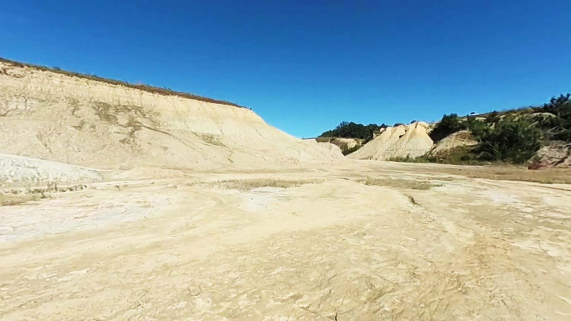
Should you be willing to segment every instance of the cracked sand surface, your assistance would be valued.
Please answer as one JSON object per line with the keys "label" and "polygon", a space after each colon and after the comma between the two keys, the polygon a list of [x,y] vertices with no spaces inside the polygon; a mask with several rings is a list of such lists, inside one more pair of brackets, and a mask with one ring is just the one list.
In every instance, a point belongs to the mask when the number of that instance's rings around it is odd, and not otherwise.
{"label": "cracked sand surface", "polygon": [[[310,180],[317,182],[289,188],[266,187],[243,191],[199,184],[201,180],[213,180],[209,174],[202,174],[187,180],[149,181],[118,190],[113,187],[57,194],[51,199],[0,209],[0,312],[1,320],[407,320],[570,320],[571,313],[571,192],[564,186],[453,177],[430,172],[431,166],[419,171],[408,165],[363,162],[337,165],[325,170],[314,167],[285,173],[218,173],[219,179],[251,179],[257,177]],[[366,186],[358,181],[364,177],[385,177],[429,180],[436,185],[427,191],[385,186]]]}

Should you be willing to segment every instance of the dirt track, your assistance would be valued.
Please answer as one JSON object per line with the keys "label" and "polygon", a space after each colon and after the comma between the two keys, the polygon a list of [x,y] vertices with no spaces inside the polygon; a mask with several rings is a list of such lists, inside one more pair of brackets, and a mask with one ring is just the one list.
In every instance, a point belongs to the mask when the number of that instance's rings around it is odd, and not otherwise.
{"label": "dirt track", "polygon": [[[363,161],[337,165],[328,169],[314,167],[286,172],[197,174],[182,180],[163,180],[102,184],[100,189],[56,194],[50,199],[0,209],[0,320],[297,320],[570,320],[571,316],[571,190],[567,185],[499,181],[448,175],[435,165],[376,163]],[[285,188],[265,187],[248,190],[232,189],[233,184],[209,182],[239,179],[254,183],[258,178],[295,181],[301,185]],[[382,177],[427,181],[434,186],[427,190],[388,186],[366,186],[362,180]]]}

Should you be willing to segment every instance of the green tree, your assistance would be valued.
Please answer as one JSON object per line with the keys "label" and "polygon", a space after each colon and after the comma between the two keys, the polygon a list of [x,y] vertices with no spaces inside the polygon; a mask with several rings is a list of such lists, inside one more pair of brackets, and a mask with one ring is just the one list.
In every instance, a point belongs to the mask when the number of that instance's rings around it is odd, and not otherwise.
{"label": "green tree", "polygon": [[470,131],[475,138],[481,139],[481,138],[486,136],[493,130],[489,125],[487,122],[485,122],[477,120],[472,120],[470,127]]}
{"label": "green tree", "polygon": [[481,157],[486,160],[495,161],[499,160],[521,164],[530,159],[541,146],[542,135],[540,130],[531,126],[529,122],[521,120],[510,122],[500,122],[497,127],[480,136],[481,143],[480,147]]}
{"label": "green tree", "polygon": [[550,102],[543,105],[542,111],[552,113],[556,117],[544,119],[540,122],[540,126],[546,130],[549,136],[548,138],[556,140],[571,141],[571,94],[559,95],[561,96],[551,98]]}
{"label": "green tree", "polygon": [[551,98],[549,103],[543,105],[544,111],[552,113],[558,117],[556,118],[566,117],[570,116],[571,112],[571,94],[568,93],[564,95],[562,94],[558,97]]}
{"label": "green tree", "polygon": [[465,123],[461,121],[457,114],[450,114],[448,115],[444,115],[439,123],[435,127],[430,134],[433,141],[437,142],[448,136],[453,133],[467,128]]}
{"label": "green tree", "polygon": [[330,137],[353,138],[357,138],[365,140],[365,142],[370,141],[373,137],[373,133],[381,128],[386,127],[385,123],[381,125],[373,124],[365,125],[352,122],[344,121],[337,125],[335,129],[324,132],[319,137]]}
{"label": "green tree", "polygon": [[498,112],[496,111],[492,111],[486,118],[486,123],[490,124],[494,124],[500,122],[501,120],[501,118]]}

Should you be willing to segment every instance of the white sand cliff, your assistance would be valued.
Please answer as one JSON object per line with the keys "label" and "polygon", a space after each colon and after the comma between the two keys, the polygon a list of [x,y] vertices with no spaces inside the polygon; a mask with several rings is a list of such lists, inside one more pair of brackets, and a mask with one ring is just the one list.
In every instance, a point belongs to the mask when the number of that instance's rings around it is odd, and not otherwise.
{"label": "white sand cliff", "polygon": [[299,164],[301,162],[331,162],[342,158],[341,154],[328,148],[322,148],[291,136],[267,124],[250,109],[196,100],[174,95],[165,95],[89,79],[17,65],[5,61],[0,63],[0,139],[0,153],[30,157],[70,164],[106,169],[138,167],[142,166],[178,169],[210,169],[228,166],[251,167]]}
{"label": "white sand cliff", "polygon": [[387,160],[387,159],[403,157],[415,157],[422,156],[431,149],[433,142],[427,133],[427,129],[429,125],[423,122],[416,122],[409,125],[401,125],[394,127],[382,128],[380,134],[357,151],[348,155],[349,158],[358,159]]}

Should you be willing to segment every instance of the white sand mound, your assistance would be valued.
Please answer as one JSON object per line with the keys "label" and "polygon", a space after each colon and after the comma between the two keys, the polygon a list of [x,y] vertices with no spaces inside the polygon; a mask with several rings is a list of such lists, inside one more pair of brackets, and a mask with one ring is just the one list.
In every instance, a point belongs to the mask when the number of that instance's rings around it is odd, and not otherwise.
{"label": "white sand mound", "polygon": [[29,183],[40,184],[50,182],[76,182],[80,181],[89,182],[98,181],[102,180],[100,172],[94,169],[64,164],[55,162],[12,155],[0,154],[0,184],[23,183]]}
{"label": "white sand mound", "polygon": [[342,160],[341,154],[326,148],[318,148],[313,144],[291,136],[267,124],[251,110],[234,106],[151,92],[116,84],[19,65],[0,60],[0,141],[0,152],[55,161],[69,164],[108,169],[144,167],[160,167],[170,169],[212,169],[230,166],[246,168],[275,165],[294,165],[304,161],[321,163]]}
{"label": "white sand mound", "polygon": [[354,138],[334,138],[329,142],[338,146],[342,149],[351,149],[361,145],[362,143],[360,139]]}
{"label": "white sand mound", "polygon": [[416,157],[421,156],[428,152],[433,145],[433,141],[428,135],[426,131],[429,125],[423,122],[416,122],[409,125],[401,125],[394,127],[388,127],[381,130],[380,134],[371,141],[355,152],[347,156],[354,159],[363,159],[384,160],[399,157]]}
{"label": "white sand mound", "polygon": [[[319,143],[336,145],[342,153],[348,150],[362,145],[363,140],[358,138],[349,138],[329,137],[319,137],[315,138],[308,139],[306,140],[314,141],[318,141]],[[338,149],[333,149],[336,151]]]}
{"label": "white sand mound", "polygon": [[429,154],[434,156],[438,155],[443,154],[454,148],[462,146],[473,146],[478,144],[478,143],[468,130],[463,130],[454,133],[446,137],[435,144],[429,152]]}
{"label": "white sand mound", "polygon": [[324,148],[331,151],[336,154],[339,155],[343,156],[341,148],[337,145],[332,143],[324,142],[318,142],[318,146],[322,148]]}

